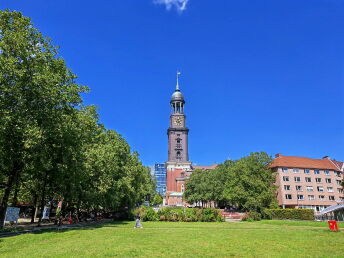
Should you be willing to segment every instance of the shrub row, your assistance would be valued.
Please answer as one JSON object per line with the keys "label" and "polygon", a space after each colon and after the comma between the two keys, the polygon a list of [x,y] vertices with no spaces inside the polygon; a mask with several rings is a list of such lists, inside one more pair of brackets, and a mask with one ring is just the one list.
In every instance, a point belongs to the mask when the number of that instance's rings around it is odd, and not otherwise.
{"label": "shrub row", "polygon": [[286,219],[305,220],[314,220],[314,211],[311,209],[266,209],[265,212],[268,217],[272,219]]}
{"label": "shrub row", "polygon": [[136,210],[136,214],[139,214],[143,221],[171,221],[194,222],[198,221],[201,222],[216,222],[224,221],[223,217],[220,210],[208,208],[204,209],[194,208],[174,208],[176,207],[170,208],[171,207],[160,208],[157,212],[151,207],[141,207]]}

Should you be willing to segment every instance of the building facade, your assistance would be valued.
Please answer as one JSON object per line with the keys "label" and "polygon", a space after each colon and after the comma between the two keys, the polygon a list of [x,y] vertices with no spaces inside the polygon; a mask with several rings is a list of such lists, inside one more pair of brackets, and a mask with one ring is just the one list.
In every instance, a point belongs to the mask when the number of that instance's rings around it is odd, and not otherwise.
{"label": "building facade", "polygon": [[343,187],[341,186],[341,182],[343,179],[343,162],[332,160],[327,156],[322,159],[313,159],[304,157],[284,156],[280,154],[276,154],[276,157],[270,166],[272,171],[276,173],[276,185],[278,186],[277,195],[278,204],[283,208],[305,208],[314,209],[315,212],[319,212],[328,207],[344,201]]}
{"label": "building facade", "polygon": [[166,170],[164,162],[159,164],[155,164],[154,169],[154,177],[156,180],[156,190],[160,195],[164,195],[166,191]]}

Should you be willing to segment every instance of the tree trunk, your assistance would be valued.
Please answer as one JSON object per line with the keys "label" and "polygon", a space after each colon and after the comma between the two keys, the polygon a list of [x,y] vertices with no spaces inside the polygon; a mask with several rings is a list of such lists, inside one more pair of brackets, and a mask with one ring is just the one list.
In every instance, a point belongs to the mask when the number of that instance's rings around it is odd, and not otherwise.
{"label": "tree trunk", "polygon": [[48,173],[46,170],[45,175],[45,177],[44,178],[42,190],[41,197],[40,210],[41,212],[38,223],[38,226],[40,226],[40,222],[41,223],[44,210],[45,202],[46,187],[47,183]]}
{"label": "tree trunk", "polygon": [[35,222],[35,218],[37,209],[37,201],[38,197],[37,194],[34,194],[33,209],[34,207],[34,209],[31,216],[31,224]]}
{"label": "tree trunk", "polygon": [[20,181],[19,183],[19,179],[18,175],[17,175],[14,180],[14,192],[12,200],[12,204],[14,207],[17,203],[18,201],[18,197],[17,199],[18,196],[19,186]]}
{"label": "tree trunk", "polygon": [[3,228],[6,212],[8,206],[8,202],[9,198],[13,185],[16,175],[18,172],[16,168],[16,166],[15,165],[8,179],[7,187],[5,189],[0,208],[0,229],[2,229]]}

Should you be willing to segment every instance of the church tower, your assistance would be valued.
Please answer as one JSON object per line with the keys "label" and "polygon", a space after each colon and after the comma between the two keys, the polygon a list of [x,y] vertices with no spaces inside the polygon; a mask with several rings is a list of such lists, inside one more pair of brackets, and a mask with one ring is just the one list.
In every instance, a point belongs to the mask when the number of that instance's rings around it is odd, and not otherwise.
{"label": "church tower", "polygon": [[186,117],[184,111],[185,102],[183,94],[180,90],[179,83],[179,77],[181,73],[177,72],[177,80],[175,92],[173,94],[170,102],[171,108],[170,122],[170,126],[167,131],[168,139],[168,160],[166,163],[167,170],[170,170],[174,168],[190,169],[192,163],[189,161],[188,148],[188,136],[189,130],[186,126]]}

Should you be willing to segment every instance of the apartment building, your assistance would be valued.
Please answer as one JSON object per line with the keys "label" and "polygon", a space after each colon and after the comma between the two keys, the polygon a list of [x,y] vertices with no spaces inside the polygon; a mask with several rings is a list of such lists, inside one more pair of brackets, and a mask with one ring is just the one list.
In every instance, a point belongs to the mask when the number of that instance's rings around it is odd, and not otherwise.
{"label": "apartment building", "polygon": [[343,187],[341,186],[341,182],[343,179],[343,162],[332,160],[327,156],[322,159],[313,159],[304,157],[284,156],[280,154],[276,154],[276,157],[270,167],[276,174],[276,185],[278,186],[277,197],[279,205],[283,208],[303,208],[314,209],[315,212],[319,212],[328,207],[344,201]]}

